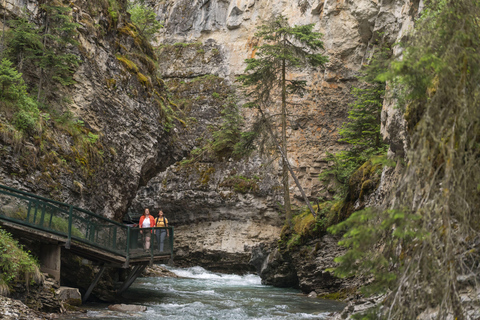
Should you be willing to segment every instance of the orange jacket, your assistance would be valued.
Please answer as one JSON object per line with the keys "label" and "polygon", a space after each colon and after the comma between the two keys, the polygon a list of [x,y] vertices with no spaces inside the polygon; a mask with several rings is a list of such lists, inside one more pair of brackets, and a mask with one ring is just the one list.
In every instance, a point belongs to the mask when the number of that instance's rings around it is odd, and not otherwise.
{"label": "orange jacket", "polygon": [[[155,227],[155,221],[152,215],[149,215],[150,223],[150,227]],[[145,218],[145,215],[143,215],[140,217],[139,226],[141,229],[142,227],[142,225]]]}

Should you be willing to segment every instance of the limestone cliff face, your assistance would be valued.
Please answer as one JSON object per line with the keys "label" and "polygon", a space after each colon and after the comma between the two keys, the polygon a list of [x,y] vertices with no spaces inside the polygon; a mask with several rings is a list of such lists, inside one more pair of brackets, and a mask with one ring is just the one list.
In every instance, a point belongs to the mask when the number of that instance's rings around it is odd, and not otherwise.
{"label": "limestone cliff face", "polygon": [[[129,30],[124,11],[120,12],[117,20],[113,20],[103,2],[70,1],[71,14],[75,22],[80,23],[76,39],[79,44],[69,50],[82,60],[73,77],[76,83],[66,88],[51,88],[47,98],[54,100],[51,107],[61,114],[72,113],[74,119],[80,120],[85,131],[99,135],[99,141],[91,155],[82,155],[77,148],[75,135],[50,123],[43,124],[46,128],[23,140],[18,147],[4,132],[0,140],[3,147],[0,153],[0,183],[75,204],[111,218],[121,220],[138,188],[157,173],[162,171],[181,156],[181,148],[177,148],[170,142],[174,132],[165,130],[163,116],[159,107],[153,102],[152,93],[155,89],[161,95],[165,95],[165,90],[148,71],[146,65],[128,54],[135,51],[137,57],[154,55],[150,47],[140,45]],[[6,4],[7,20],[27,12],[34,23],[42,24],[38,9],[42,2],[33,0],[26,1],[6,0]],[[137,67],[136,71],[128,70],[128,60],[125,65],[118,57],[129,57],[129,61]],[[28,81],[34,82],[38,75],[29,70],[24,70]],[[0,113],[0,127],[6,123]],[[126,5],[123,1],[118,1],[122,6],[120,10]],[[140,74],[145,75],[146,79],[143,83]]]}
{"label": "limestone cliff face", "polygon": [[[356,74],[381,36],[390,44],[401,38],[411,26],[419,6],[419,1],[388,0],[173,0],[150,1],[164,27],[156,40],[159,46],[158,73],[164,80],[157,83],[145,63],[130,56],[166,101],[172,95],[184,114],[184,124],[166,125],[163,112],[152,98],[152,89],[117,58],[137,49],[138,43],[124,27],[129,24],[123,14],[114,23],[102,1],[69,0],[76,22],[80,23],[78,39],[80,46],[70,49],[83,60],[74,76],[76,84],[58,93],[70,97],[71,102],[68,107],[92,132],[100,134],[104,153],[103,160],[88,177],[57,164],[45,165],[49,160],[39,152],[39,146],[33,138],[26,141],[20,151],[2,137],[0,183],[68,201],[109,217],[122,218],[125,213],[141,213],[146,206],[155,211],[162,207],[175,228],[178,263],[189,264],[201,263],[220,270],[247,271],[253,267],[248,266],[252,247],[277,241],[283,221],[278,213],[282,200],[279,185],[278,160],[256,157],[238,162],[226,158],[220,161],[182,165],[179,161],[202,143],[200,138],[208,137],[209,125],[219,122],[222,105],[229,94],[235,91],[235,76],[244,71],[244,59],[254,56],[254,46],[259,42],[254,36],[256,27],[273,14],[283,14],[294,24],[315,23],[315,30],[324,34],[325,52],[330,61],[324,69],[296,70],[293,76],[309,81],[309,92],[290,112],[288,135],[288,156],[307,194],[312,200],[321,196],[327,199],[333,196],[318,180],[318,175],[329,164],[322,160],[328,152],[334,152],[344,148],[338,141],[338,130],[346,119],[351,87],[357,84]],[[385,104],[382,130],[393,146],[392,153],[404,149],[401,117],[390,102]],[[25,7],[35,15],[40,1],[6,0],[8,13],[12,17]],[[75,166],[75,155],[72,149],[72,138],[65,133],[59,143],[50,150],[63,155]],[[238,190],[228,182],[239,176],[246,178],[250,188]],[[34,166],[24,167],[21,159],[33,153],[40,157]],[[313,267],[317,275],[331,265],[331,261],[324,265],[320,262]],[[295,203],[301,205],[302,199],[293,183],[291,187]],[[300,270],[298,259],[286,269]]]}
{"label": "limestone cliff face", "polygon": [[[309,92],[290,113],[288,135],[288,147],[289,159],[310,199],[333,197],[318,180],[318,175],[329,164],[322,160],[328,152],[336,152],[344,147],[338,143],[338,130],[346,119],[348,104],[352,102],[350,91],[357,83],[356,75],[362,64],[366,62],[380,38],[391,44],[403,37],[410,29],[421,5],[421,1],[341,0],[275,1],[259,0],[167,0],[152,2],[159,18],[165,27],[157,39],[158,44],[168,44],[178,50],[165,50],[160,65],[162,75],[171,88],[196,99],[192,106],[200,120],[193,131],[202,132],[207,126],[204,115],[208,114],[212,122],[218,115],[219,106],[205,98],[213,92],[205,86],[200,88],[188,86],[196,77],[213,74],[235,90],[235,77],[245,69],[244,59],[254,56],[254,46],[259,42],[254,36],[256,27],[273,14],[284,14],[292,24],[315,23],[315,30],[324,34],[325,52],[331,59],[325,69],[297,70],[293,76],[309,81]],[[281,195],[277,194],[279,170],[277,162],[270,162],[269,166],[261,165],[266,159],[253,159],[240,163],[233,161],[221,164],[203,163],[192,169],[176,164],[161,173],[140,190],[131,207],[132,212],[141,212],[143,206],[165,209],[176,228],[178,261],[186,263],[202,262],[203,257],[223,251],[228,256],[244,257],[250,254],[250,247],[262,243],[275,243],[283,220],[276,213],[276,203],[281,202]],[[267,251],[261,254],[267,260],[255,263],[260,274],[262,269],[273,276],[263,275],[267,283],[291,282],[307,291],[329,292],[332,286],[343,287],[342,283],[330,277],[324,270],[332,266],[335,255],[319,250],[314,261],[306,255],[273,259]],[[387,100],[382,117],[382,133],[392,145],[391,155],[401,155],[405,139],[402,116],[394,107],[394,101]],[[238,174],[248,177],[259,176],[262,192],[242,194],[225,187],[225,179]],[[292,182],[292,193],[296,204],[302,205],[300,194]],[[340,252],[333,241],[328,241],[328,252]],[[183,143],[192,147],[200,145],[190,137]],[[264,261],[269,261],[277,265],[277,273]],[[187,83],[187,88],[180,88],[178,83]],[[323,275],[313,280],[309,275]],[[293,273],[282,278],[281,273]],[[376,198],[382,198],[379,191]],[[262,236],[251,236],[258,233]]]}
{"label": "limestone cliff face", "polygon": [[[356,75],[362,64],[366,62],[373,48],[381,38],[391,44],[402,38],[412,26],[412,20],[418,12],[419,2],[363,0],[357,1],[340,0],[278,1],[230,0],[202,0],[196,1],[169,0],[156,2],[155,6],[159,19],[164,22],[165,27],[158,38],[158,43],[199,42],[214,45],[221,54],[214,62],[201,63],[205,60],[191,55],[183,56],[166,55],[163,61],[162,75],[166,78],[188,78],[211,73],[223,78],[233,84],[236,75],[242,73],[245,67],[244,60],[254,55],[253,46],[259,43],[254,36],[255,28],[273,14],[284,14],[291,24],[315,23],[315,29],[324,34],[325,54],[331,59],[325,70],[313,69],[297,71],[294,76],[307,80],[310,86],[309,94],[294,108],[290,109],[288,138],[289,144],[289,158],[309,196],[313,198],[320,196],[327,197],[331,196],[317,178],[318,174],[327,164],[322,161],[327,152],[335,152],[343,147],[337,141],[337,131],[346,119],[347,107],[351,101],[350,90],[356,83]],[[384,109],[382,130],[386,139],[392,143],[394,152],[403,148],[404,137],[401,117],[388,101]],[[295,198],[300,200],[300,195],[292,183]]]}

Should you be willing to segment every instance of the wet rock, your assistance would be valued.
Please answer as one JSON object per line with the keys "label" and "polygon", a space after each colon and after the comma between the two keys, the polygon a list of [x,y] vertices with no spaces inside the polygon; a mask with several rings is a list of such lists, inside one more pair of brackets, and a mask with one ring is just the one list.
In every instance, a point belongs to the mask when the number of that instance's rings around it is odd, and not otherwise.
{"label": "wet rock", "polygon": [[122,312],[129,313],[145,312],[147,309],[147,307],[145,306],[135,305],[119,304],[109,305],[108,308],[109,310]]}
{"label": "wet rock", "polygon": [[74,288],[62,286],[60,288],[56,290],[57,297],[63,302],[73,306],[80,306],[82,303],[82,297],[78,289],[79,288]]}
{"label": "wet rock", "polygon": [[21,301],[2,296],[0,296],[0,318],[8,320],[41,320],[46,319],[42,314],[38,312],[33,310],[27,306]]}
{"label": "wet rock", "polygon": [[262,267],[260,274],[263,284],[276,286],[279,287],[291,287],[298,288],[299,280],[291,257],[287,255],[282,255],[276,247],[268,256]]}
{"label": "wet rock", "polygon": [[154,265],[151,267],[147,267],[143,273],[143,276],[150,277],[167,277],[178,278],[179,276],[162,266],[158,265]]}

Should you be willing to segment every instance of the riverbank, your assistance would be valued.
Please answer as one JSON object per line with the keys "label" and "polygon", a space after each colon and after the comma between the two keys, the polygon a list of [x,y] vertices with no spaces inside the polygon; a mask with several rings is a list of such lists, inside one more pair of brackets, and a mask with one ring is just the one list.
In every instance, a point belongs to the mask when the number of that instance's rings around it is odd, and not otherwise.
{"label": "riverbank", "polygon": [[259,277],[253,274],[241,275],[214,273],[200,267],[186,268],[173,268],[162,266],[155,266],[146,269],[141,278],[139,278],[117,303],[89,303],[78,308],[73,312],[67,307],[60,313],[41,313],[30,308],[20,301],[0,296],[0,319],[32,319],[36,320],[59,319],[80,319],[91,318],[104,320],[119,318],[152,319],[159,317],[167,316],[172,319],[208,319],[212,318],[221,319],[291,319],[309,319],[317,317],[324,319],[330,319],[342,311],[345,304],[340,302],[319,299],[302,294],[299,290],[280,288],[262,285]]}
{"label": "riverbank", "polygon": [[199,266],[188,268],[166,267],[169,271],[175,273],[175,277],[163,276],[166,272],[161,271],[159,276],[148,276],[137,279],[134,283],[123,295],[123,303],[129,305],[116,305],[125,308],[121,311],[108,303],[91,303],[81,308],[88,308],[87,314],[75,315],[66,314],[62,319],[76,320],[85,319],[109,320],[121,318],[125,319],[148,320],[162,319],[167,318],[173,320],[201,320],[205,319],[232,320],[236,319],[247,320],[273,319],[277,320],[298,319],[328,319],[338,312],[342,311],[346,304],[339,302],[315,298],[302,294],[300,290],[261,285],[261,278],[253,274],[239,275],[210,272]]}
{"label": "riverbank", "polygon": [[[52,304],[53,303],[62,305],[58,308],[59,312],[51,312],[53,313],[42,312],[28,306],[23,302],[21,300],[3,296],[0,295],[0,318],[8,320],[44,320],[65,318],[65,316],[69,317],[73,317],[77,314],[88,313],[88,306],[76,307],[71,306],[63,302],[59,302],[58,297],[55,297],[52,292]],[[145,277],[178,277],[176,274],[161,266],[153,265],[155,266],[146,268],[143,275]],[[53,292],[51,289],[55,287],[50,279],[47,279],[42,286],[47,289],[40,291],[46,291]]]}
{"label": "riverbank", "polygon": [[0,296],[0,318],[8,320],[36,320],[55,319],[59,319],[59,314],[52,313],[48,314],[33,310],[29,307],[19,300],[17,300],[2,296]]}

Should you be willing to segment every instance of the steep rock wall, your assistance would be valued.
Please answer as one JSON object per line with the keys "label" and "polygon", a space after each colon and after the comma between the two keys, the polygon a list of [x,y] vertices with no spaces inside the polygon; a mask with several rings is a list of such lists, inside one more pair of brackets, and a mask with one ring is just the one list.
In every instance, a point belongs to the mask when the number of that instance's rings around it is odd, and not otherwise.
{"label": "steep rock wall", "polygon": [[[153,89],[164,95],[165,91],[161,83],[146,85],[140,81],[139,73],[146,75],[151,83],[153,77],[141,61],[133,60],[138,68],[138,73],[132,72],[118,59],[134,51],[143,56],[152,55],[151,48],[143,47],[128,30],[128,22],[124,11],[119,13],[118,20],[113,21],[108,11],[108,2],[93,2],[77,0],[68,2],[74,22],[80,23],[76,39],[79,44],[70,48],[70,52],[76,55],[81,61],[72,78],[77,82],[69,87],[51,88],[47,99],[53,100],[51,107],[61,114],[72,113],[74,119],[81,121],[85,130],[99,136],[99,144],[91,156],[96,159],[96,163],[89,163],[89,158],[79,153],[75,144],[75,136],[64,130],[60,130],[51,123],[43,124],[48,128],[26,137],[18,145],[4,133],[0,138],[2,146],[0,153],[0,183],[74,204],[110,218],[121,220],[138,188],[157,173],[162,171],[183,154],[172,142],[172,132],[166,132],[162,113],[151,97]],[[42,1],[23,1],[9,0],[5,2],[7,10],[7,20],[27,12],[33,22],[41,24],[43,20],[38,14]],[[29,81],[34,82],[38,75],[27,69],[25,74]],[[6,129],[6,119],[0,114],[1,125]]]}
{"label": "steep rock wall", "polygon": [[[405,35],[418,11],[419,1],[341,0],[290,1],[244,0],[168,0],[159,2],[152,1],[159,19],[165,26],[157,40],[158,44],[179,46],[186,43],[198,43],[215,48],[217,55],[213,61],[211,51],[200,58],[193,50],[166,54],[160,65],[163,78],[187,82],[198,76],[213,74],[234,87],[235,76],[242,73],[245,67],[244,60],[254,55],[254,47],[259,42],[254,36],[256,27],[273,14],[284,14],[291,24],[315,23],[315,30],[324,34],[325,52],[330,60],[325,69],[297,70],[292,76],[309,81],[309,92],[303,99],[295,100],[299,104],[289,111],[288,147],[289,159],[310,199],[321,197],[328,199],[334,196],[318,180],[318,175],[329,164],[322,160],[328,152],[335,152],[345,147],[338,140],[338,130],[346,119],[348,104],[352,102],[350,91],[357,83],[357,72],[370,56],[373,47],[382,41],[392,44]],[[237,224],[249,226],[249,221],[258,221],[261,226],[273,226],[279,231],[282,218],[275,217],[276,202],[281,201],[281,195],[271,191],[279,187],[279,163],[262,160],[248,161],[247,165],[230,161],[227,165],[205,164],[192,175],[177,163],[153,179],[138,194],[130,209],[140,213],[143,206],[165,208],[176,228],[178,253],[180,257],[206,256],[211,252],[237,253],[243,257],[249,253],[244,250],[252,245],[275,243],[279,233],[262,231],[263,238],[252,238],[251,234],[235,229]],[[292,260],[287,258],[279,265],[295,274],[283,277],[305,290],[331,291],[333,281],[321,281],[307,277],[322,274],[329,277],[323,270],[332,266],[334,255],[327,259],[310,259],[308,255],[300,255]],[[383,134],[392,145],[392,154],[403,148],[403,117],[394,107],[394,100],[385,103],[382,119]],[[231,175],[232,168],[238,173],[251,177],[261,172],[269,181],[260,180],[270,192],[245,195],[224,188],[221,183]],[[214,178],[202,186],[202,173],[213,168]],[[291,188],[295,204],[301,205],[302,200],[298,191],[292,182]],[[200,112],[211,109],[211,102],[192,105]],[[234,245],[226,249],[223,240],[227,237],[235,238]],[[189,147],[199,146],[197,142],[189,140]],[[202,259],[191,259],[188,263],[202,262]],[[272,259],[266,251],[262,256],[268,260]],[[339,248],[330,248],[334,252],[341,252]],[[211,233],[217,233],[218,237],[211,238]],[[246,120],[251,116],[245,111]],[[265,279],[268,284],[276,282]],[[305,269],[316,272],[301,272]],[[335,242],[327,242],[335,247]]]}

